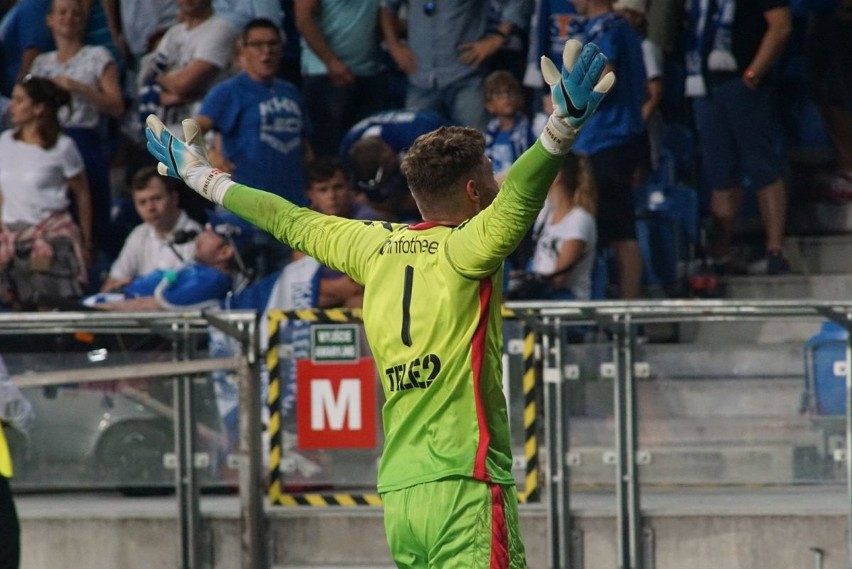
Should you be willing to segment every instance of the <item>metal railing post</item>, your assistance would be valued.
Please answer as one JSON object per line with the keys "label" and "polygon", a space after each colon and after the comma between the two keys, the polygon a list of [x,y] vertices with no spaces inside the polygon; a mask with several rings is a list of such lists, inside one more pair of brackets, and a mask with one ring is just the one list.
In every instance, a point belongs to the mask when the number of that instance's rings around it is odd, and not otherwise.
{"label": "metal railing post", "polygon": [[[200,569],[201,565],[199,540],[200,526],[199,492],[194,464],[195,446],[194,442],[195,432],[195,419],[193,405],[193,376],[183,375],[176,378],[174,389],[175,408],[177,412],[175,419],[175,451],[177,459],[176,472],[176,491],[178,500],[180,535],[180,569]],[[173,342],[175,360],[188,360],[191,354],[190,337],[187,325],[174,324],[172,329],[175,334]]]}
{"label": "metal railing post", "polygon": [[846,545],[847,549],[847,568],[852,569],[852,335],[847,322],[846,326],[847,330],[847,342],[845,358],[846,362],[845,376],[846,396],[845,423],[845,462],[847,494],[847,505],[849,506],[847,526],[847,541]]}
{"label": "metal railing post", "polygon": [[[548,507],[547,511],[548,531],[548,568],[553,569],[559,569],[561,560],[560,551],[560,526],[558,490],[558,484],[560,479],[558,439],[559,430],[556,423],[558,419],[554,377],[552,348],[553,340],[550,333],[545,332],[541,334],[542,354],[543,382],[544,413],[545,417],[545,443],[547,454],[546,471]],[[549,323],[547,318],[544,323]]]}
{"label": "metal railing post", "polygon": [[545,437],[548,460],[548,533],[550,546],[549,555],[549,568],[554,569],[562,569],[573,567],[576,559],[573,526],[570,507],[570,476],[566,461],[569,444],[568,391],[566,387],[562,364],[562,336],[561,321],[558,317],[552,320],[545,319],[546,331],[542,336],[544,394],[546,414]]}
{"label": "metal railing post", "polygon": [[618,504],[617,521],[618,542],[617,551],[618,565],[620,569],[641,569],[639,485],[636,455],[638,448],[638,425],[636,409],[636,394],[633,367],[634,328],[629,314],[616,314],[614,320],[613,338],[614,342],[614,357],[616,376],[614,380],[614,401],[616,436],[616,468],[617,472],[616,495]]}
{"label": "metal railing post", "polygon": [[257,327],[253,321],[247,324],[246,337],[241,346],[247,365],[240,368],[238,380],[239,392],[239,476],[241,551],[241,569],[268,569],[267,542],[267,526],[263,506],[264,489],[261,426],[261,363],[257,355]]}

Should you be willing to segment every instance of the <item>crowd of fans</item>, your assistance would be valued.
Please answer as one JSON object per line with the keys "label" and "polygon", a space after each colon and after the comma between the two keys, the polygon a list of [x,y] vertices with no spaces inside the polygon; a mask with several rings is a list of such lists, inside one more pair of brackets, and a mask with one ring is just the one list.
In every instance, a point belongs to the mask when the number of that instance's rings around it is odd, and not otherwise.
{"label": "crowd of fans", "polygon": [[[689,131],[697,143],[690,167],[676,180],[698,188],[708,235],[707,260],[717,273],[743,272],[749,259],[737,247],[737,225],[745,196],[754,193],[765,236],[757,268],[770,276],[791,271],[784,252],[791,148],[825,141],[829,151],[807,182],[833,198],[852,197],[852,1],[848,0],[661,0],[454,0],[414,3],[396,0],[23,0],[0,3],[0,116],[5,129],[0,136],[0,305],[8,310],[85,306],[101,309],[152,310],[216,305],[283,308],[359,306],[362,288],[223,211],[212,210],[174,180],[159,175],[143,144],[144,117],[153,112],[177,133],[184,118],[195,118],[209,144],[211,162],[241,182],[328,214],[380,222],[417,222],[417,212],[399,167],[400,157],[418,135],[454,123],[482,129],[497,180],[534,140],[551,102],[537,62],[543,54],[558,62],[566,38],[597,42],[618,76],[615,87],[581,133],[528,240],[511,259],[506,290],[539,298],[640,297],[643,293],[643,259],[636,232],[634,192],[664,167],[666,148],[666,129],[673,124]],[[595,256],[606,250],[613,261],[609,292],[594,292]]]}

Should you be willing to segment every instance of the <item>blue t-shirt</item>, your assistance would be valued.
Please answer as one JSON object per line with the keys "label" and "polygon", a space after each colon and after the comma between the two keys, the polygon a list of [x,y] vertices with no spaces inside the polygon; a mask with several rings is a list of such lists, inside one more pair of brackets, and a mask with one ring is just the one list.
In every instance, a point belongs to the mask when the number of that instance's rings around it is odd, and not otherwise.
{"label": "blue t-shirt", "polygon": [[578,37],[583,43],[595,42],[615,69],[616,83],[603,100],[595,113],[585,124],[572,148],[576,152],[591,154],[633,141],[645,129],[641,115],[641,109],[645,96],[646,73],[643,58],[640,38],[624,17],[612,12],[587,20],[583,39]]}
{"label": "blue t-shirt", "polygon": [[485,154],[492,162],[493,170],[495,174],[503,173],[535,142],[536,138],[533,133],[530,122],[524,114],[520,112],[516,114],[512,128],[508,130],[501,130],[499,117],[490,120],[485,130]]}
{"label": "blue t-shirt", "polygon": [[0,49],[3,71],[1,76],[0,93],[9,97],[20,69],[24,51],[31,48],[46,52],[54,50],[55,46],[51,33],[46,24],[46,18],[51,5],[51,0],[21,0],[12,7],[0,23]]}
{"label": "blue t-shirt", "polygon": [[177,271],[171,271],[157,270],[138,277],[121,289],[128,298],[153,296],[156,288],[167,275],[167,271],[173,273],[174,280],[163,291],[163,298],[172,305],[183,306],[190,306],[211,301],[223,299],[231,289],[233,284],[231,277],[214,268],[198,263],[191,263]]}
{"label": "blue t-shirt", "polygon": [[540,56],[545,55],[561,67],[563,48],[568,38],[575,36],[581,31],[585,18],[577,14],[576,8],[570,0],[539,0],[536,4],[537,10],[530,35],[530,48],[528,62],[538,69]]}
{"label": "blue t-shirt", "polygon": [[198,114],[209,117],[222,137],[223,155],[235,165],[233,179],[238,183],[272,192],[298,205],[305,205],[302,143],[311,133],[310,122],[297,89],[291,84],[277,78],[268,83],[259,83],[242,73],[213,87],[204,100]]}
{"label": "blue t-shirt", "polygon": [[386,143],[398,154],[407,150],[420,135],[430,132],[442,126],[448,126],[452,123],[442,115],[432,110],[391,110],[374,114],[356,123],[347,133],[342,140],[340,150],[341,160],[346,163],[349,150],[353,144],[362,138],[369,136],[376,136],[380,138]]}

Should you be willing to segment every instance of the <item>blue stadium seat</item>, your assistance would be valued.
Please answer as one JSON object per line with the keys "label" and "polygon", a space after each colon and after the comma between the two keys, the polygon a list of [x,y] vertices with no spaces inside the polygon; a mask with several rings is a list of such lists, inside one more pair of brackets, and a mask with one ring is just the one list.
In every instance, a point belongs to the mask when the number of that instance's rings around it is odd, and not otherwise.
{"label": "blue stadium seat", "polygon": [[692,180],[696,163],[697,153],[696,149],[695,136],[691,128],[683,124],[671,122],[664,124],[661,143],[661,154],[667,154],[672,161],[671,167],[674,173],[674,179],[670,179],[668,183],[674,183]]}
{"label": "blue stadium seat", "polygon": [[688,274],[688,268],[693,260],[695,247],[698,243],[699,231],[698,195],[696,189],[683,185],[667,185],[657,184],[634,188],[634,203],[636,207],[636,232],[643,263],[643,279],[646,286],[662,289],[669,294],[678,295],[686,290]]}

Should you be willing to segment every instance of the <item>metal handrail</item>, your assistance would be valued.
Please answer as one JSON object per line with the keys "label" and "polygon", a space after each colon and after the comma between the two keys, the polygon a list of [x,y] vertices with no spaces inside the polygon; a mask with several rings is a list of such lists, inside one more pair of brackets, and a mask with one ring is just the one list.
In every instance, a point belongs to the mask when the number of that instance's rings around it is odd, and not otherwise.
{"label": "metal handrail", "polygon": [[[177,313],[163,312],[17,312],[0,314],[0,336],[87,333],[131,334],[154,333],[172,341],[174,361],[105,366],[57,371],[17,374],[10,378],[20,387],[42,387],[81,382],[91,383],[139,378],[176,379],[174,416],[178,462],[176,473],[179,524],[181,533],[180,548],[180,569],[193,569],[204,566],[200,553],[200,527],[199,496],[194,467],[193,437],[196,427],[192,411],[192,376],[224,369],[238,371],[240,391],[240,434],[238,460],[240,472],[240,512],[242,539],[241,566],[245,568],[262,569],[267,566],[264,547],[266,539],[261,495],[262,461],[260,450],[260,378],[257,353],[256,316],[255,311],[198,312]],[[220,329],[240,343],[240,356],[229,358],[189,359],[192,351],[187,341],[209,333],[210,326]]]}
{"label": "metal handrail", "polygon": [[[846,444],[845,461],[847,488],[847,566],[852,568],[852,300],[802,300],[697,300],[554,302],[519,301],[507,303],[506,307],[522,318],[542,324],[538,327],[543,334],[554,339],[563,324],[595,324],[607,327],[613,333],[616,376],[614,380],[614,398],[616,429],[618,524],[618,566],[624,569],[643,569],[644,560],[641,549],[641,489],[636,459],[638,420],[635,407],[636,389],[632,367],[637,325],[650,323],[716,321],[749,321],[779,318],[817,318],[833,320],[849,331],[846,352],[846,409],[845,428]],[[550,507],[557,509],[549,515],[555,525],[550,529],[552,536],[571,527],[568,508],[561,507],[569,502],[567,496],[561,501],[551,501]],[[545,418],[555,434],[567,430],[565,413],[559,413],[555,418]],[[568,456],[564,441],[547,439],[548,455],[553,455],[552,445],[559,450],[558,456]],[[560,481],[568,477],[567,465],[564,460],[549,467],[557,474],[553,478]],[[551,551],[551,559],[570,559],[572,551]],[[567,379],[563,377],[545,383],[545,398],[550,390]],[[571,547],[567,538],[557,546]],[[552,397],[559,397],[557,389]],[[559,342],[551,342],[558,348]]]}

